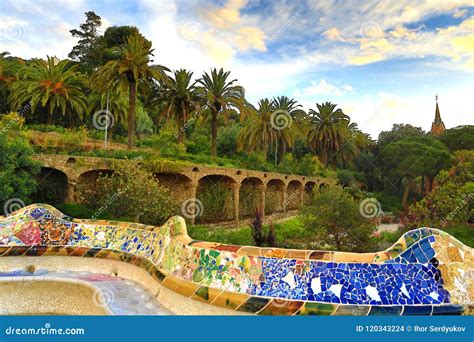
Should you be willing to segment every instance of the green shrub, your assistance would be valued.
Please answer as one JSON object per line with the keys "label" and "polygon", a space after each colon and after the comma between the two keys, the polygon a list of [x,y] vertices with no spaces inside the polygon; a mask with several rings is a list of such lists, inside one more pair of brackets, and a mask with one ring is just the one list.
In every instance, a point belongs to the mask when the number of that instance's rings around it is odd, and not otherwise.
{"label": "green shrub", "polygon": [[[15,113],[10,113],[1,117],[0,124],[0,204],[1,216],[3,213],[4,205],[8,200],[17,199],[14,203],[21,204],[21,202],[28,203],[30,200],[30,196],[35,190],[37,186],[33,176],[39,172],[40,168],[40,164],[32,159],[34,151],[29,144],[28,136],[23,128],[24,119]],[[10,206],[5,214],[7,214],[12,210],[19,208],[16,206]]]}
{"label": "green shrub", "polygon": [[97,195],[93,195],[88,199],[90,207],[97,208],[96,214],[106,213],[114,217],[131,217],[137,222],[148,224],[159,225],[163,223],[172,215],[176,213],[178,208],[170,191],[166,188],[159,185],[157,179],[150,173],[137,163],[129,162],[113,162],[111,166],[114,170],[114,174],[100,176],[97,180]]}
{"label": "green shrub", "polygon": [[177,157],[185,153],[185,147],[179,144],[178,144],[175,132],[173,129],[162,128],[159,133],[140,140],[140,146],[150,147],[156,150],[157,153],[162,156],[170,156]]}
{"label": "green shrub", "polygon": [[376,250],[377,240],[372,236],[375,231],[375,226],[361,215],[359,211],[359,203],[353,199],[351,195],[338,186],[333,186],[324,188],[313,194],[308,204],[302,206],[301,211],[301,216],[304,226],[314,234],[318,248],[325,249],[325,248],[334,249],[340,251],[349,251],[366,252]]}
{"label": "green shrub", "polygon": [[[239,131],[242,127],[239,123],[234,123],[231,125],[227,125],[220,128],[217,141],[218,155],[221,156],[234,157],[237,151],[237,138]],[[207,136],[207,140],[209,143],[209,136]],[[204,151],[208,153],[208,151]]]}
{"label": "green shrub", "polygon": [[277,170],[279,172],[296,174],[310,176],[322,176],[324,172],[324,167],[317,157],[313,155],[309,154],[304,155],[303,157],[299,159],[295,158],[291,153],[286,153],[281,163],[278,165]]}
{"label": "green shrub", "polygon": [[187,139],[186,144],[186,151],[190,154],[196,155],[200,155],[200,154],[210,156],[211,144],[208,134],[200,133],[201,132],[196,132],[191,135],[190,139]]}
{"label": "green shrub", "polygon": [[62,146],[67,152],[71,153],[83,151],[85,150],[85,144],[87,141],[89,135],[88,130],[84,127],[80,127],[76,129],[68,129],[63,133],[61,134]]}
{"label": "green shrub", "polygon": [[249,152],[246,157],[242,159],[240,163],[241,167],[254,170],[270,171],[270,168],[263,153]]}
{"label": "green shrub", "polygon": [[29,130],[33,130],[43,132],[51,132],[64,133],[66,130],[66,128],[62,126],[51,125],[41,124],[29,124],[24,126]]}
{"label": "green shrub", "polygon": [[399,215],[403,212],[403,208],[399,196],[394,194],[390,194],[383,192],[377,192],[373,194],[373,197],[377,198],[381,206],[382,211],[386,212],[390,212],[395,215]]}

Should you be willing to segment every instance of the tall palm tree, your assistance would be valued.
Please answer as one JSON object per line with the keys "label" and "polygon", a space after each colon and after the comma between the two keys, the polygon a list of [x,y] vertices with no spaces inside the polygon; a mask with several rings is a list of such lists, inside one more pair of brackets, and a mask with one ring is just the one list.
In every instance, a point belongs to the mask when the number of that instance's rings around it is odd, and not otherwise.
{"label": "tall palm tree", "polygon": [[273,128],[271,121],[271,116],[274,111],[274,104],[268,99],[261,99],[258,104],[258,109],[248,116],[244,123],[244,127],[240,131],[237,138],[238,149],[241,150],[245,148],[252,152],[256,150],[263,152],[267,158],[270,147],[278,141],[278,131]]}
{"label": "tall palm tree", "polygon": [[162,108],[162,114],[166,119],[167,121],[174,120],[178,123],[178,142],[183,145],[185,141],[185,134],[184,129],[186,122],[194,111],[198,110],[202,101],[202,97],[200,97],[195,85],[197,83],[192,81],[192,77],[193,73],[184,69],[174,70],[174,77],[168,77],[161,82],[162,86],[156,100],[158,102],[164,103],[164,108]]}
{"label": "tall palm tree", "polygon": [[197,81],[201,86],[197,88],[198,94],[202,97],[206,107],[209,109],[211,116],[211,154],[213,158],[217,157],[217,144],[218,122],[218,115],[222,113],[227,116],[235,107],[240,110],[241,114],[245,114],[248,110],[244,96],[244,90],[241,86],[235,85],[236,79],[229,80],[229,71],[225,71],[221,68],[218,72],[215,68],[209,73],[204,73],[201,79]]}
{"label": "tall palm tree", "polygon": [[87,80],[85,75],[77,71],[78,66],[71,63],[67,60],[59,61],[55,58],[47,56],[47,61],[38,59],[33,61],[28,65],[21,66],[16,75],[18,80],[11,83],[9,100],[13,108],[19,108],[29,102],[33,113],[38,104],[47,109],[47,124],[53,124],[54,119],[53,115],[57,109],[61,111],[62,115],[66,115],[66,109],[71,109],[82,119],[84,113],[87,109],[86,98],[84,94],[84,90],[87,84]]}
{"label": "tall palm tree", "polygon": [[316,104],[317,110],[310,109],[308,114],[311,123],[311,127],[308,136],[308,140],[310,145],[313,150],[320,155],[321,161],[326,167],[328,163],[328,153],[339,151],[346,138],[349,118],[341,109],[337,108],[337,104],[328,102],[321,104]]}
{"label": "tall palm tree", "polygon": [[287,127],[279,132],[278,146],[278,159],[280,162],[290,146],[291,147],[294,143],[294,141],[297,136],[303,136],[305,131],[305,124],[306,114],[302,107],[296,100],[289,98],[285,96],[280,96],[273,99],[273,105],[275,111],[279,111],[286,112],[291,119],[291,124]]}
{"label": "tall palm tree", "polygon": [[133,148],[134,144],[136,113],[137,90],[139,86],[145,87],[149,87],[150,80],[163,80],[166,76],[165,72],[169,69],[159,65],[150,65],[153,49],[151,49],[151,43],[137,32],[133,32],[127,39],[127,44],[119,46],[113,48],[113,53],[117,55],[118,59],[109,61],[95,72],[91,80],[95,86],[103,91],[120,87],[124,90],[128,88],[129,98],[127,121],[128,139],[128,149]]}

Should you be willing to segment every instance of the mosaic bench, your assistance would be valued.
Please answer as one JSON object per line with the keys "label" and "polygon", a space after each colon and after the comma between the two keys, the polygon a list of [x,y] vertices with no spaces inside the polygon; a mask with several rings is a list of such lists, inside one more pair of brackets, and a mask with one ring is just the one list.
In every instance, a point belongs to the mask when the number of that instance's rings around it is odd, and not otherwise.
{"label": "mosaic bench", "polygon": [[384,251],[372,253],[352,253],[239,246],[192,240],[187,234],[185,222],[181,217],[172,217],[161,227],[119,222],[80,220],[67,217],[51,206],[35,204],[24,208],[7,217],[0,218],[0,256],[61,256],[102,258],[122,261],[144,269],[156,280],[168,289],[194,300],[241,312],[268,315],[417,315],[460,314],[471,315],[474,311],[474,251],[443,231],[429,228],[422,228],[405,233],[393,246]]}

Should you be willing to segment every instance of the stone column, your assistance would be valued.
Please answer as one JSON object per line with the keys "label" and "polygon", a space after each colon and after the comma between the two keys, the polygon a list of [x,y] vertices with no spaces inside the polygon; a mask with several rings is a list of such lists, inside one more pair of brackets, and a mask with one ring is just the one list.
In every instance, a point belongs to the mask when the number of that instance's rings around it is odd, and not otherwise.
{"label": "stone column", "polygon": [[266,184],[264,184],[259,186],[260,192],[260,198],[261,200],[260,207],[262,214],[262,220],[265,216],[265,211],[266,193],[267,188]]}
{"label": "stone column", "polygon": [[285,213],[287,210],[287,206],[288,202],[287,193],[288,184],[285,184],[282,188],[282,208]]}
{"label": "stone column", "polygon": [[239,221],[239,199],[241,183],[231,183],[230,186],[231,190],[232,188],[233,196],[233,219],[237,224]]}
{"label": "stone column", "polygon": [[66,191],[66,195],[65,202],[68,203],[76,203],[76,195],[75,197],[77,181],[76,179],[69,179],[68,177],[67,183],[68,183]]}
{"label": "stone column", "polygon": [[301,207],[304,203],[305,187],[303,183],[302,186],[300,188],[300,202],[299,206]]}
{"label": "stone column", "polygon": [[203,208],[198,207],[198,205],[196,202],[197,190],[199,183],[197,182],[190,182],[188,186],[189,186],[189,192],[190,196],[186,201],[186,208],[182,208],[182,214],[188,218],[190,219],[192,225],[196,224],[195,223],[196,217],[197,215],[201,215],[202,213]]}

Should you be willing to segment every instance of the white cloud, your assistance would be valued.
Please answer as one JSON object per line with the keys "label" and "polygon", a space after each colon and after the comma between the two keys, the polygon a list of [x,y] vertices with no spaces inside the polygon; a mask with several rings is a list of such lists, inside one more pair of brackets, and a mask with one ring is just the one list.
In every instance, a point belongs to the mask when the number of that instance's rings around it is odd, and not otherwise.
{"label": "white cloud", "polygon": [[297,97],[320,96],[319,95],[340,97],[345,94],[354,92],[354,90],[352,86],[348,84],[339,86],[330,83],[323,79],[319,81],[311,81],[311,86],[305,88],[301,90],[297,88],[294,92],[294,96]]}

